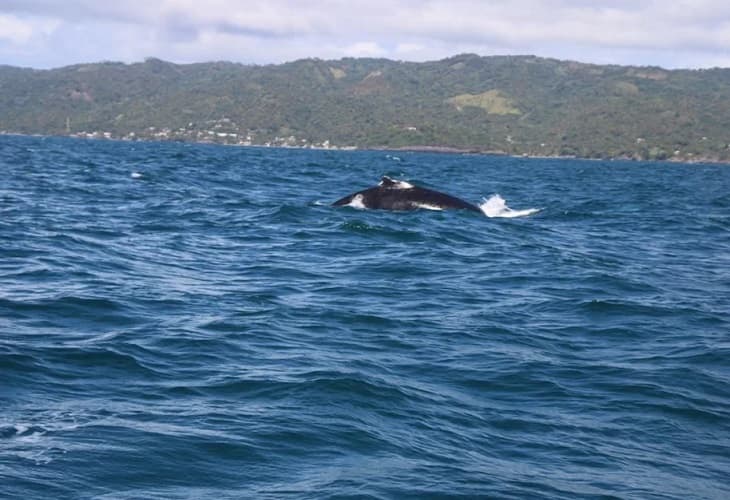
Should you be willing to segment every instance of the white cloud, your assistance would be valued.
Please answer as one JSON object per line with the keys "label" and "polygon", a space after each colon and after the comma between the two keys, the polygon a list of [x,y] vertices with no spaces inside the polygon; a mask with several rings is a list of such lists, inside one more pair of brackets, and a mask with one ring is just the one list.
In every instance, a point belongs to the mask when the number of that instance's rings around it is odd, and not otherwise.
{"label": "white cloud", "polygon": [[410,43],[407,42],[403,43],[399,43],[395,48],[395,53],[403,55],[413,54],[417,54],[425,50],[427,48],[423,44],[415,43]]}
{"label": "white cloud", "polygon": [[358,42],[342,48],[341,51],[344,55],[351,57],[379,57],[384,56],[388,53],[375,42],[368,41],[370,42]]}
{"label": "white cloud", "polygon": [[23,44],[28,42],[31,38],[33,34],[33,28],[27,23],[22,21],[14,16],[8,15],[0,15],[0,39],[16,44]]}
{"label": "white cloud", "polygon": [[12,64],[55,66],[90,60],[119,59],[129,61],[154,56],[181,62],[222,59],[256,63],[279,62],[304,57],[336,58],[346,56],[371,56],[415,60],[440,58],[467,50],[483,54],[520,53],[588,61],[697,67],[730,59],[730,3],[725,0],[594,0],[392,0],[349,1],[315,0],[116,0],[110,3],[93,0],[3,0],[0,4],[0,55]]}

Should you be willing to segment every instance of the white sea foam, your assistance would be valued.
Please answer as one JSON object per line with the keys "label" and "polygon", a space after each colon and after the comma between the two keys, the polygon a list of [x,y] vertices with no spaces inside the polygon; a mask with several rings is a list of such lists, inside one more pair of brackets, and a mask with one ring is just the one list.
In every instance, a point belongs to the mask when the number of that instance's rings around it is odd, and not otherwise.
{"label": "white sea foam", "polygon": [[484,199],[483,203],[478,206],[486,216],[492,218],[511,218],[527,216],[539,212],[540,209],[535,208],[520,210],[514,210],[507,206],[506,202],[498,193],[488,199]]}
{"label": "white sea foam", "polygon": [[15,430],[17,435],[21,435],[25,433],[29,430],[30,427],[26,425],[22,424],[17,424],[13,426]]}

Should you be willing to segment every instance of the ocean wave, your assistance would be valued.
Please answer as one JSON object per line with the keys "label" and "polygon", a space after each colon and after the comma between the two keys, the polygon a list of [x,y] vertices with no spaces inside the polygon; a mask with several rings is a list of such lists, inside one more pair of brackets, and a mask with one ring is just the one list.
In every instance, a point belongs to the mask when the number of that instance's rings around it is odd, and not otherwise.
{"label": "ocean wave", "polygon": [[[410,153],[399,163],[377,151],[326,152],[0,136],[4,182],[0,190],[0,481],[3,495],[19,498],[322,497],[598,497],[727,498],[728,373],[727,238],[729,171],[720,167],[675,165],[658,177],[644,165]],[[494,220],[458,211],[402,213],[330,209],[329,203],[384,171],[475,200],[483,192],[502,192],[486,201]]]}

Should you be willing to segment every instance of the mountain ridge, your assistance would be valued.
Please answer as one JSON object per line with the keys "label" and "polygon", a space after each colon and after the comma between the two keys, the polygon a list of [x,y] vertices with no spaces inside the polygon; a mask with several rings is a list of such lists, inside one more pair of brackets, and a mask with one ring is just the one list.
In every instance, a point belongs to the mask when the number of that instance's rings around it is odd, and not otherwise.
{"label": "mountain ridge", "polygon": [[373,58],[303,59],[282,64],[250,65],[223,61],[180,65],[153,58],[137,63],[104,62],[74,65],[48,70],[0,66],[0,132],[13,133],[212,142],[227,144],[404,149],[424,147],[532,156],[557,156],[730,162],[730,69],[669,70],[654,66],[601,65],[528,56],[484,56],[461,54],[437,61],[409,62]]}

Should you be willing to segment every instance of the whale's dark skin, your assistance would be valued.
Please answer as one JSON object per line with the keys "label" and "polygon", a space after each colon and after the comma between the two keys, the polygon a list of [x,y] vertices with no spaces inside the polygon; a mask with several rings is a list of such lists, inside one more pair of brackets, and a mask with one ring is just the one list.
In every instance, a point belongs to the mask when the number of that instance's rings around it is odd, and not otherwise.
{"label": "whale's dark skin", "polygon": [[481,212],[478,207],[458,198],[433,190],[416,186],[384,176],[378,186],[353,193],[334,202],[332,206],[340,206],[349,205],[364,208],[402,211],[413,210],[423,208],[439,210],[448,209],[462,209]]}

